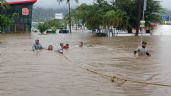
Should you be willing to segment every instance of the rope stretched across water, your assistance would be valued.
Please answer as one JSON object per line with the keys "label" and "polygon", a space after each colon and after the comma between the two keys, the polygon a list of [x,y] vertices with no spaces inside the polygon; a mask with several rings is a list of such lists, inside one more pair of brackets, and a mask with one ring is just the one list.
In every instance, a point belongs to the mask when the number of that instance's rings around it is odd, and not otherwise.
{"label": "rope stretched across water", "polygon": [[[122,76],[113,75],[113,76],[102,73],[88,68],[79,67],[86,70],[90,72],[101,76],[105,78],[110,80],[110,81],[114,83],[121,82],[120,84],[122,85],[126,83],[126,82],[130,82],[134,83],[143,84],[156,86],[165,87],[171,87],[171,85],[167,84],[155,83],[138,80],[134,80],[125,78],[120,77]],[[65,58],[70,61],[73,62],[73,61],[66,56],[64,55]]]}
{"label": "rope stretched across water", "polygon": [[170,87],[171,87],[171,85],[166,84],[154,83],[143,81],[137,80],[125,79],[118,76],[112,76],[98,72],[97,71],[86,68],[82,68],[84,69],[95,74],[97,74],[101,76],[107,78],[105,79],[109,79],[113,82],[115,82],[122,81],[122,85],[123,84],[127,82],[130,82],[135,83],[144,84],[156,86]]}

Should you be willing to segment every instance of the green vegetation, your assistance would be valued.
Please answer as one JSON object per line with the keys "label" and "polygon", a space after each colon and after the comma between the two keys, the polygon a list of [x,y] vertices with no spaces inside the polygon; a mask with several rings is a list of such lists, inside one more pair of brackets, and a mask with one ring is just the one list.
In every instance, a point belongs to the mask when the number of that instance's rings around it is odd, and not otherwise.
{"label": "green vegetation", "polygon": [[44,22],[48,20],[51,20],[55,18],[55,13],[63,13],[65,16],[68,12],[68,9],[66,8],[50,9],[51,8],[47,9],[37,7],[36,6],[33,10],[33,19],[32,17],[33,22]]}
{"label": "green vegetation", "polygon": [[38,28],[41,33],[46,31],[48,29],[52,29],[52,31],[56,32],[56,29],[62,27],[62,23],[59,21],[55,19],[53,20],[51,20],[44,22],[39,23]]}
{"label": "green vegetation", "polygon": [[0,4],[1,2],[2,4],[6,2],[6,0],[0,0]]}
{"label": "green vegetation", "polygon": [[[70,1],[72,0],[66,0],[66,1],[68,5],[69,13],[68,12],[69,22],[69,29],[70,33],[72,33],[71,28],[71,10]],[[59,3],[65,1],[63,0],[57,0]],[[78,4],[78,0],[74,0],[77,2]]]}
{"label": "green vegetation", "polygon": [[0,23],[1,21],[0,26],[0,31],[5,31],[9,26],[11,24],[11,20],[8,16],[4,15],[0,15]]}
{"label": "green vegetation", "polygon": [[[138,32],[140,23],[141,18],[142,20],[143,1],[144,0],[113,0],[109,1],[105,0],[97,0],[97,2],[91,5],[83,4],[81,5],[73,11],[72,12],[71,14],[74,14],[72,18],[72,20],[78,20],[74,22],[82,21],[81,22],[81,24],[86,26],[89,29],[93,30],[101,28],[104,29],[114,28],[123,30],[127,30],[130,33],[132,33],[132,29],[137,29],[137,33]],[[147,9],[145,12],[145,16],[146,26],[149,26],[150,23],[156,23],[161,22],[161,16],[164,11],[161,6],[160,3],[160,1],[152,0],[147,0]]]}
{"label": "green vegetation", "polygon": [[0,0],[0,9],[5,9],[7,4],[5,4],[6,2],[6,0]]}
{"label": "green vegetation", "polygon": [[[17,13],[13,13],[13,14],[6,16],[8,15],[0,15],[0,23],[1,21],[0,26],[0,30],[5,32],[6,31],[7,31],[12,23],[16,21],[14,21],[15,19],[16,18],[20,15]],[[14,26],[16,26],[15,24]]]}
{"label": "green vegetation", "polygon": [[39,23],[38,28],[38,30],[42,33],[46,31],[49,27],[49,25],[45,22],[46,23],[42,22],[44,23]]}
{"label": "green vegetation", "polygon": [[[6,27],[10,27],[9,26],[11,22],[9,21],[11,21],[9,17],[5,15],[1,14],[0,15],[0,31],[5,31]],[[4,0],[0,0],[0,10],[5,10],[7,6],[6,5],[5,3],[7,2]]]}

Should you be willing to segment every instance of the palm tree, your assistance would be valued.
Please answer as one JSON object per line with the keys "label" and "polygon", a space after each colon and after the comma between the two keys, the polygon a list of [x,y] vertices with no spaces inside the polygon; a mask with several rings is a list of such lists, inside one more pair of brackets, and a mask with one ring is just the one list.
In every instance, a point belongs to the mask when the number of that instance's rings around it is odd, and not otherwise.
{"label": "palm tree", "polygon": [[[71,0],[66,0],[67,5],[68,3],[69,13],[69,29],[70,33],[72,33],[71,28],[71,8],[70,4]],[[56,0],[60,3],[64,1],[65,0]],[[78,0],[76,0],[74,1],[78,3]]]}
{"label": "palm tree", "polygon": [[99,6],[93,5],[88,5],[90,6],[86,6],[88,7],[84,9],[86,9],[85,12],[85,17],[86,15],[85,20],[86,22],[85,23],[87,27],[87,28],[91,29],[94,34],[96,28],[97,30],[101,24],[102,26],[103,17],[103,13],[101,9],[100,10]]}
{"label": "palm tree", "polygon": [[105,21],[104,19],[104,22],[109,28],[112,24],[112,26],[117,28],[118,27],[122,24],[123,20],[124,13],[122,11],[118,10],[114,11],[115,10],[111,10],[107,11],[104,17]]}
{"label": "palm tree", "polygon": [[5,6],[3,6],[7,4],[5,4],[6,2],[6,0],[0,0],[0,5],[4,10]]}
{"label": "palm tree", "polygon": [[0,3],[2,3],[6,2],[6,0],[0,0]]}
{"label": "palm tree", "polygon": [[[124,20],[125,13],[118,9],[114,10],[110,10],[106,12],[103,18],[103,26],[104,26],[109,29],[110,27],[115,28],[120,28],[118,27],[122,26],[122,24]],[[113,37],[113,32],[112,35]]]}

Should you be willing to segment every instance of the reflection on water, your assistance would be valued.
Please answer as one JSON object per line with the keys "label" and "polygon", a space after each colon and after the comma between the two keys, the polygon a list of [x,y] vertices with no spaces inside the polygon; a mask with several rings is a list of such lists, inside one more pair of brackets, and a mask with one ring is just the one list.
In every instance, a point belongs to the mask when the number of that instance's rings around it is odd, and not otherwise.
{"label": "reflection on water", "polygon": [[[167,86],[154,85],[156,84],[171,85],[171,70],[170,72],[171,64],[170,66],[171,59],[169,58],[171,46],[170,44],[171,40],[171,36],[151,36],[143,37],[143,39],[147,41],[152,57],[134,57],[133,52],[136,47],[140,45],[140,37],[126,37],[100,38],[91,36],[91,33],[81,32],[75,32],[71,34],[58,34],[40,35],[33,33],[31,35],[27,34],[21,34],[13,35],[9,34],[0,36],[0,80],[0,96],[67,96],[114,96],[114,94],[117,96],[171,96],[171,88]],[[61,42],[70,44],[70,49],[65,51],[63,55],[57,53],[44,50],[37,52],[32,52],[31,47],[35,39],[40,39],[40,41],[46,49],[48,45],[52,45],[56,48]],[[114,83],[102,76],[104,74],[110,76],[117,76]],[[79,48],[78,45],[81,40],[85,44],[83,48]],[[89,47],[90,44],[94,45]],[[89,71],[95,71],[94,73]],[[118,79],[121,78],[122,80]],[[153,84],[146,84],[151,83]]]}

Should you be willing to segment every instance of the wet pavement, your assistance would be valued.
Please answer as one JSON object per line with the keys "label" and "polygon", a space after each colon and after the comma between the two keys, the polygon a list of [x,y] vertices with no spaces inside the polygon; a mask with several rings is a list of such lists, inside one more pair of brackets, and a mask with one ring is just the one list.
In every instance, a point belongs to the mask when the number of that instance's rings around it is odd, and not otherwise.
{"label": "wet pavement", "polygon": [[[171,67],[170,62],[171,36],[146,36],[142,39],[148,42],[148,46],[152,55],[151,57],[134,57],[133,52],[136,47],[140,45],[140,37],[129,36],[115,37],[93,37],[91,33],[85,32],[80,30],[70,34],[57,34],[39,35],[34,33],[30,34],[8,34],[0,35],[0,96],[171,96],[171,73],[170,69]],[[42,51],[32,52],[31,48],[33,43],[35,39],[40,39],[41,43],[46,49],[48,45],[52,44],[56,49],[60,42],[66,43],[70,43],[70,49],[64,51],[64,55],[59,54],[53,51],[43,50]],[[80,41],[84,42],[83,48],[79,48],[78,45]],[[112,79],[115,82],[111,82]]]}

